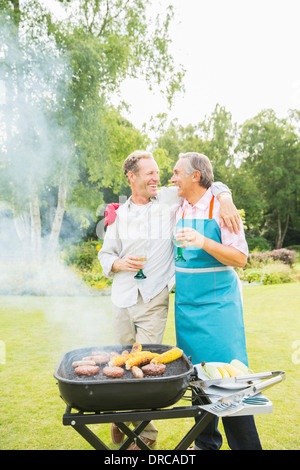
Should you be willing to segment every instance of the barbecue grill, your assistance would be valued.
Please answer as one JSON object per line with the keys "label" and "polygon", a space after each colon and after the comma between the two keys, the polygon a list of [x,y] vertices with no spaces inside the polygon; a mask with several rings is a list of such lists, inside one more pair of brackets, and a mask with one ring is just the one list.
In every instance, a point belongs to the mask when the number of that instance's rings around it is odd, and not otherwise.
{"label": "barbecue grill", "polygon": [[[134,440],[143,451],[150,449],[138,436],[151,420],[175,419],[191,417],[196,418],[195,423],[174,449],[179,450],[187,449],[199,434],[213,418],[213,414],[201,407],[210,404],[214,401],[210,392],[199,386],[197,369],[185,355],[168,364],[165,373],[160,376],[146,376],[141,379],[135,379],[131,371],[126,371],[121,378],[109,378],[100,373],[93,377],[76,375],[72,363],[81,359],[86,356],[91,356],[93,351],[100,349],[109,353],[113,351],[120,353],[126,349],[130,351],[131,345],[124,346],[91,347],[73,350],[63,355],[56,368],[54,375],[57,381],[61,397],[66,403],[66,409],[63,418],[63,424],[71,426],[97,450],[111,450],[86,426],[91,424],[114,423],[128,436],[118,450],[127,449]],[[243,412],[237,415],[262,413],[272,412],[272,405],[270,401],[265,408],[245,405]],[[143,350],[150,350],[159,354],[168,350],[174,346],[152,344],[143,346]],[[192,391],[192,397],[186,397],[191,403],[183,407],[174,406],[185,394],[188,389]],[[125,422],[139,422],[138,426],[132,431]]]}
{"label": "barbecue grill", "polygon": [[[170,406],[177,402],[184,394],[190,382],[190,377],[193,372],[193,366],[184,354],[181,358],[169,363],[165,373],[161,376],[146,376],[142,379],[135,379],[131,371],[126,371],[121,378],[109,378],[100,373],[94,377],[82,376],[76,376],[72,363],[92,354],[97,348],[91,347],[67,352],[61,359],[54,373],[54,377],[58,380],[58,384],[61,395],[67,405],[80,411],[107,411],[162,408]],[[143,350],[148,350],[160,354],[172,348],[172,346],[152,344],[143,345]],[[130,350],[132,345],[126,346],[117,346],[105,347],[100,349],[109,353],[113,351],[120,353],[124,350]]]}

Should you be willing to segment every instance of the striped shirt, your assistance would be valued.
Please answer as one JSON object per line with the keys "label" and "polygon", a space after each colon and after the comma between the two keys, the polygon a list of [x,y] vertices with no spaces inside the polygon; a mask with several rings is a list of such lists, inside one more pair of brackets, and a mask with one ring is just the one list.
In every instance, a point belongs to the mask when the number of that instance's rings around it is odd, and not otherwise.
{"label": "striped shirt", "polygon": [[[241,229],[238,233],[230,232],[227,226],[223,226],[221,229],[219,214],[220,204],[217,198],[215,198],[214,203],[212,216],[216,221],[220,228],[221,232],[221,236],[222,244],[233,247],[237,249],[241,252],[248,256],[249,252],[247,244],[243,227],[243,225]],[[209,219],[209,209],[211,200],[213,195],[210,187],[201,199],[193,206],[185,199],[181,207],[177,210],[176,217],[176,223],[184,214],[184,218],[191,219]]]}

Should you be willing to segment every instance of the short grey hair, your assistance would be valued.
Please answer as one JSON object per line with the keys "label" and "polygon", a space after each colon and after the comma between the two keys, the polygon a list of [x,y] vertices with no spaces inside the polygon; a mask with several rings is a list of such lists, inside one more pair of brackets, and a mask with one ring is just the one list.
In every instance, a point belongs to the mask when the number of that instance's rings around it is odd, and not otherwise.
{"label": "short grey hair", "polygon": [[208,188],[213,184],[214,178],[213,169],[210,161],[208,157],[203,154],[198,153],[194,152],[189,152],[184,154],[179,154],[179,159],[187,159],[185,166],[186,175],[188,176],[192,175],[196,171],[200,171],[201,176],[200,178],[199,185],[203,187]]}
{"label": "short grey hair", "polygon": [[150,159],[154,159],[153,154],[144,150],[136,150],[128,156],[125,160],[123,164],[123,170],[124,174],[128,181],[128,172],[130,171],[136,174],[138,174],[139,168],[138,163],[139,165],[139,160],[143,158]]}

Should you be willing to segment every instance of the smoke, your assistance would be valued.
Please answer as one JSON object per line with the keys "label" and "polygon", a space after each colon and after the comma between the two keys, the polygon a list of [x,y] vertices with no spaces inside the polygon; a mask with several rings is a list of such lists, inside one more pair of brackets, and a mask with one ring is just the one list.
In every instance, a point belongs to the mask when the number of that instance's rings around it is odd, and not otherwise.
{"label": "smoke", "polygon": [[[28,37],[22,28],[18,29],[10,22],[8,16],[2,15],[0,19],[0,219],[0,294],[29,295],[90,295],[90,291],[73,271],[64,265],[57,254],[49,249],[51,227],[56,211],[58,196],[58,187],[64,177],[70,180],[76,173],[74,162],[74,144],[72,136],[73,117],[67,104],[69,84],[73,73],[67,56],[62,57],[52,39],[47,36],[39,35],[39,40],[35,41],[34,32]],[[89,213],[84,207],[82,212],[85,216]],[[74,231],[69,237],[74,239],[76,235]]]}

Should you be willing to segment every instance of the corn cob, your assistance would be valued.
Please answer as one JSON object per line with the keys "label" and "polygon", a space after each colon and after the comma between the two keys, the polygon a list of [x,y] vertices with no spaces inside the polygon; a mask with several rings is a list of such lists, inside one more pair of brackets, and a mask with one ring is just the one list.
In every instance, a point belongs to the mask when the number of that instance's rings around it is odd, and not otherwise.
{"label": "corn cob", "polygon": [[248,367],[248,366],[243,363],[237,359],[233,359],[230,364],[231,365],[235,366],[236,368],[240,370],[246,375],[253,373]]}
{"label": "corn cob", "polygon": [[120,367],[124,366],[127,360],[132,357],[139,353],[133,353],[131,354],[123,354],[116,356],[112,357],[109,363],[110,368],[111,367],[115,366]]}
{"label": "corn cob", "polygon": [[118,355],[120,356],[116,356],[112,357],[109,363],[110,368],[111,367],[115,366],[120,367],[124,366],[125,363],[129,356],[130,355]]}
{"label": "corn cob", "polygon": [[132,347],[130,354],[137,353],[137,352],[141,352],[142,350],[142,345],[139,343],[137,342],[133,344]]}
{"label": "corn cob", "polygon": [[131,355],[130,355],[129,359],[128,357],[125,364],[126,370],[130,370],[133,366],[140,366],[148,363],[158,355],[157,353],[153,353],[149,351],[142,351]]}
{"label": "corn cob", "polygon": [[222,378],[229,378],[230,376],[227,370],[223,367],[217,367],[217,368],[221,374],[222,376]]}
{"label": "corn cob", "polygon": [[241,371],[231,364],[223,364],[223,368],[228,372],[230,377],[238,376],[243,375],[243,372]]}
{"label": "corn cob", "polygon": [[166,364],[175,360],[181,357],[183,353],[183,351],[177,347],[174,347],[169,350],[159,355],[151,361],[151,363],[158,364]]}

